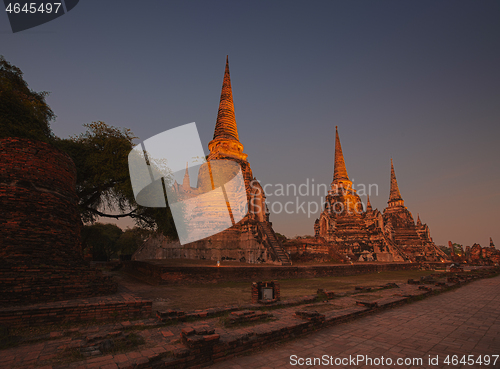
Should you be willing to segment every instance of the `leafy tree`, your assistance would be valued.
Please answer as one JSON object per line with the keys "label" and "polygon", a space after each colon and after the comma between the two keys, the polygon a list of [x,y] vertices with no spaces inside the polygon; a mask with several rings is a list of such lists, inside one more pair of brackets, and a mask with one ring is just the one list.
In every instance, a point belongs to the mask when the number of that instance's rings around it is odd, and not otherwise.
{"label": "leafy tree", "polygon": [[82,228],[82,242],[84,249],[91,248],[94,261],[95,260],[104,260],[109,261],[112,256],[117,254],[118,250],[117,242],[122,234],[123,232],[119,227],[114,224],[95,223],[91,225],[87,225]]}
{"label": "leafy tree", "polygon": [[24,81],[22,71],[17,67],[11,64],[2,56],[0,56],[0,138],[13,137],[19,137],[33,139],[46,142],[50,142],[54,137],[49,122],[55,118],[54,113],[44,100],[49,92],[36,92],[30,89],[26,81]]}
{"label": "leafy tree", "polygon": [[[462,256],[464,253],[463,245],[457,243],[453,243],[453,248],[455,255],[460,256]],[[438,246],[446,255],[451,256],[451,250],[449,246],[441,245],[442,246]]]}
{"label": "leafy tree", "polygon": [[284,235],[276,232],[276,235],[279,240],[283,242],[287,240],[287,237]]}
{"label": "leafy tree", "polygon": [[302,236],[298,235],[293,238],[294,239],[313,239],[314,237],[315,236],[309,235],[304,235]]}
{"label": "leafy tree", "polygon": [[138,215],[135,220],[138,225],[144,228],[147,228],[161,233],[168,238],[173,240],[178,239],[178,235],[170,209],[167,204],[167,208],[147,208],[138,206]]}
{"label": "leafy tree", "polygon": [[86,223],[93,223],[100,217],[117,218],[132,217],[140,226],[161,231],[166,236],[176,239],[177,235],[169,208],[148,208],[137,206],[133,195],[128,168],[128,155],[133,146],[134,134],[128,129],[121,129],[109,126],[102,122],[95,122],[85,125],[87,129],[85,133],[66,139],[61,139],[54,136],[48,123],[56,117],[45,101],[47,92],[34,92],[29,88],[21,70],[0,57],[0,138],[9,137],[22,137],[50,143],[69,154],[75,163],[77,170],[77,184],[76,189],[79,200],[78,204],[82,221]]}
{"label": "leafy tree", "polygon": [[[134,211],[130,209],[134,204],[128,169],[128,154],[133,147],[132,140],[136,138],[129,129],[120,129],[109,126],[102,122],[95,122],[84,125],[87,129],[85,133],[66,139],[57,139],[56,146],[70,155],[77,167],[77,180],[76,189],[79,200],[79,209],[84,223],[93,222],[100,216],[118,218],[133,215]],[[114,215],[109,212],[118,211],[122,214]]]}
{"label": "leafy tree", "polygon": [[455,254],[459,256],[462,256],[464,253],[463,245],[457,243],[453,243],[453,246]]}
{"label": "leafy tree", "polygon": [[447,246],[441,245],[437,246],[447,255],[449,256],[451,255],[451,251],[449,247]]}
{"label": "leafy tree", "polygon": [[119,251],[120,255],[132,255],[144,242],[153,232],[149,230],[143,228],[137,227],[132,228],[128,228],[124,231],[120,237],[117,242],[117,248]]}
{"label": "leafy tree", "polygon": [[83,223],[94,223],[99,217],[116,218],[131,217],[141,227],[161,231],[166,237],[177,238],[175,226],[169,208],[150,208],[137,205],[133,194],[128,167],[128,155],[133,147],[133,140],[136,139],[130,129],[121,129],[107,125],[101,121],[83,125],[88,129],[85,133],[66,139],[56,139],[56,146],[69,154],[75,163],[77,170],[77,184],[76,188],[79,199],[79,208]]}

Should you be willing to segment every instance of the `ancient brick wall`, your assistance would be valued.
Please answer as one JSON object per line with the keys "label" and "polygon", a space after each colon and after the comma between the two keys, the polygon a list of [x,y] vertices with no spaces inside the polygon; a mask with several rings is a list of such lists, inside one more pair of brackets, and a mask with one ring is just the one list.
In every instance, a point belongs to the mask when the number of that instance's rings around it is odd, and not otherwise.
{"label": "ancient brick wall", "polygon": [[15,138],[0,140],[0,203],[3,210],[0,214],[1,242],[0,257],[5,261],[18,267],[22,265],[30,266],[41,265],[67,265],[77,263],[81,257],[80,230],[80,218],[76,207],[77,199],[75,190],[76,178],[75,166],[69,157],[63,153],[44,143]]}
{"label": "ancient brick wall", "polygon": [[40,326],[48,324],[71,323],[76,323],[84,321],[96,321],[137,319],[150,317],[152,312],[152,301],[125,294],[111,297],[99,297],[82,300],[63,301],[19,307],[19,306],[14,307],[0,308],[0,325],[11,327],[31,327]]}
{"label": "ancient brick wall", "polygon": [[348,262],[345,256],[341,254],[321,237],[317,237],[313,238],[303,238],[287,240],[283,242],[283,247],[291,256],[292,262],[303,262],[316,261],[320,262],[332,260],[341,263]]}
{"label": "ancient brick wall", "polygon": [[[242,263],[242,267],[226,266],[217,267],[203,266],[190,267],[176,266],[162,266],[160,261],[126,261],[125,271],[152,284],[179,284],[202,283],[215,283],[225,281],[250,281],[275,280],[295,278],[316,278],[332,276],[346,276],[385,271],[408,270],[417,270],[422,267],[420,263],[388,263],[346,264],[319,266],[282,266],[270,267],[253,266]],[[442,266],[442,263],[429,264]]]}
{"label": "ancient brick wall", "polygon": [[89,269],[82,258],[80,236],[81,223],[77,207],[76,182],[76,170],[73,162],[66,154],[45,143],[18,138],[0,139],[0,305],[20,304],[106,294],[116,290],[116,285],[96,271]]}

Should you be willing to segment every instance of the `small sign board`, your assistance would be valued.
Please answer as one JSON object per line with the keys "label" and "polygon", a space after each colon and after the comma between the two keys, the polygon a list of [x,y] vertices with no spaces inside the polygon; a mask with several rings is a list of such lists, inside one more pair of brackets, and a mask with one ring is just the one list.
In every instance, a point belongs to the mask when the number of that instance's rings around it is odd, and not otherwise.
{"label": "small sign board", "polygon": [[263,287],[261,291],[262,293],[262,299],[265,300],[272,300],[274,297],[273,288],[269,287]]}

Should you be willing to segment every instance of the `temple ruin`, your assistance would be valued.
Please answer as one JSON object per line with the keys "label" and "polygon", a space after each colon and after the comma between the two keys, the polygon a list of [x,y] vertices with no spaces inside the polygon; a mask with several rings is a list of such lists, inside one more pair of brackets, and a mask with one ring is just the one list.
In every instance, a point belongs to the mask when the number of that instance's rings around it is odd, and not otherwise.
{"label": "temple ruin", "polygon": [[334,176],[326,200],[324,209],[314,225],[315,236],[337,252],[346,256],[349,261],[440,261],[447,258],[445,254],[434,245],[427,225],[421,223],[419,217],[416,226],[411,214],[405,206],[398,187],[393,165],[391,160],[391,185],[390,196],[387,207],[382,214],[379,210],[372,208],[368,196],[366,210],[348,176],[337,127],[336,128],[334,168]]}
{"label": "temple ruin", "polygon": [[0,218],[1,237],[0,242],[0,305],[25,304],[104,295],[116,292],[117,286],[109,276],[104,276],[100,271],[90,268],[82,256],[80,235],[81,221],[77,206],[76,183],[76,167],[68,155],[45,143],[21,138],[6,138],[0,140]]}
{"label": "temple ruin", "polygon": [[[264,262],[285,265],[290,264],[290,259],[275,234],[269,218],[264,191],[252,172],[244,147],[239,138],[235,115],[228,59],[226,63],[218,112],[213,139],[208,146],[210,152],[207,158],[207,163],[227,160],[237,163],[241,168],[243,176],[248,204],[248,209],[244,209],[246,214],[241,221],[229,228],[217,234],[201,240],[182,245],[178,242],[171,242],[163,236],[158,234],[150,238],[133,256],[133,260],[176,258],[219,260],[233,260],[252,263],[259,263]],[[213,180],[209,165],[201,165],[198,175],[197,187],[191,187],[187,168],[182,184],[175,182],[172,187],[180,199],[185,196],[203,192],[204,188]],[[200,216],[200,227],[207,227],[221,221],[213,204],[198,204],[200,209],[207,205],[212,208],[213,214]],[[196,213],[196,208],[192,210]]]}
{"label": "temple ruin", "polygon": [[419,216],[416,224],[410,211],[404,205],[404,201],[401,196],[396,177],[392,158],[391,160],[391,172],[390,193],[388,205],[383,214],[384,223],[392,230],[392,237],[395,244],[413,261],[439,261],[446,258],[444,252],[437,247],[430,236],[430,231],[428,226],[422,223]]}
{"label": "temple ruin", "polygon": [[456,246],[460,249],[460,254],[456,254],[454,251],[454,244],[450,241],[448,242],[451,252],[451,258],[454,262],[465,263],[476,265],[500,265],[500,250],[496,249],[491,237],[490,238],[490,242],[488,247],[481,247],[479,243],[475,243],[471,246],[466,246],[465,250],[460,246]]}

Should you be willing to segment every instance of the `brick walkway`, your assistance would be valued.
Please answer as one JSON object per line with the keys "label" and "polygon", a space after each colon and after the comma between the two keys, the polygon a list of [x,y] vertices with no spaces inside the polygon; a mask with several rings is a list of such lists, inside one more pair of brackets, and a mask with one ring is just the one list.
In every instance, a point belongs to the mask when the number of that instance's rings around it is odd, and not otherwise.
{"label": "brick walkway", "polygon": [[[246,356],[231,359],[211,366],[212,369],[227,368],[235,369],[250,368],[307,368],[318,367],[353,368],[500,368],[500,356],[494,366],[492,355],[500,355],[500,276],[477,281],[462,287],[431,298],[322,330],[309,336]],[[491,361],[489,365],[444,364],[447,355],[457,355],[458,361],[465,355],[473,355],[476,360],[481,355],[490,355]],[[324,355],[344,360],[344,365],[334,365],[318,365],[301,364],[298,358],[320,358]],[[363,361],[353,365],[346,360],[357,355],[365,355],[373,359],[392,359],[392,365],[367,365]],[[398,357],[401,360],[417,358],[423,360],[421,364],[417,362],[413,364],[397,366]],[[438,355],[438,365],[429,365],[428,360],[429,356],[434,359]],[[296,361],[291,360],[291,355],[296,355]]]}

